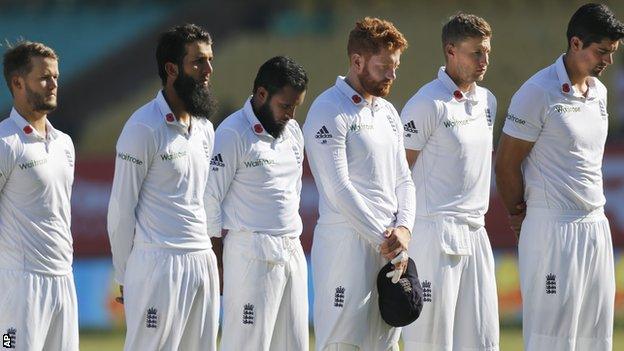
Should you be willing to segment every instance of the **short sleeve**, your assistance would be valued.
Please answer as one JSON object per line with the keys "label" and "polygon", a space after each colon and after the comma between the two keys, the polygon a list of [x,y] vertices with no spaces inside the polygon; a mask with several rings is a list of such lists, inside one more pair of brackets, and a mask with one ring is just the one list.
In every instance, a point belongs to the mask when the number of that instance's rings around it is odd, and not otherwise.
{"label": "short sleeve", "polygon": [[513,95],[506,117],[503,132],[509,136],[531,142],[535,142],[540,134],[544,124],[545,119],[546,99],[544,90],[533,84],[526,83]]}
{"label": "short sleeve", "polygon": [[438,110],[434,100],[417,94],[408,101],[401,112],[401,116],[404,132],[404,148],[412,150],[422,150],[438,124]]}

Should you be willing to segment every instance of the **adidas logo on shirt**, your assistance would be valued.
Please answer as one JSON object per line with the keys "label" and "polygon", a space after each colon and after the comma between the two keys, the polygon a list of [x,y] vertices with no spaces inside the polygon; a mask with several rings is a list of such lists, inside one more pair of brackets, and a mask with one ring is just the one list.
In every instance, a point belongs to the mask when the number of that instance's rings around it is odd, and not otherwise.
{"label": "adidas logo on shirt", "polygon": [[225,165],[225,164],[222,157],[220,153],[219,153],[211,159],[210,164],[211,166],[224,167]]}
{"label": "adidas logo on shirt", "polygon": [[412,135],[410,134],[417,134],[418,132],[418,130],[416,128],[414,121],[413,120],[404,125],[404,129],[407,133],[411,133],[407,135],[408,137]]}
{"label": "adidas logo on shirt", "polygon": [[326,144],[328,139],[333,137],[332,135],[326,127],[327,126],[322,126],[316,134],[315,137],[321,144]]}
{"label": "adidas logo on shirt", "polygon": [[326,127],[327,126],[322,126],[316,134],[315,138],[317,139],[332,138],[332,134],[330,133]]}

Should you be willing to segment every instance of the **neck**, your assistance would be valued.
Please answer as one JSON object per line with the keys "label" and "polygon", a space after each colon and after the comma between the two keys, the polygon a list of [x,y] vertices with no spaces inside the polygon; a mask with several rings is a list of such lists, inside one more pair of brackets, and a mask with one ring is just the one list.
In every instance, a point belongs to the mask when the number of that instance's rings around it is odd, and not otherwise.
{"label": "neck", "polygon": [[14,103],[14,107],[19,114],[28,121],[28,122],[40,135],[45,136],[46,134],[46,127],[47,113],[45,112],[32,110],[28,104],[15,101]]}
{"label": "neck", "polygon": [[190,125],[190,119],[191,117],[186,108],[183,102],[176,93],[172,83],[163,88],[163,95],[166,101],[177,120],[187,125]]}
{"label": "neck", "polygon": [[346,77],[345,78],[346,83],[363,97],[367,102],[372,103],[373,96],[365,91],[363,88],[359,79],[356,72],[352,69],[350,69]]}
{"label": "neck", "polygon": [[574,56],[566,53],[563,58],[563,63],[571,83],[582,91],[584,91],[586,86],[586,81],[589,76],[582,73],[580,71]]}
{"label": "neck", "polygon": [[447,64],[445,71],[446,73],[457,86],[458,87],[460,91],[465,92],[469,91],[473,83],[474,82],[470,82],[462,81],[459,77],[458,71],[452,66],[448,66]]}

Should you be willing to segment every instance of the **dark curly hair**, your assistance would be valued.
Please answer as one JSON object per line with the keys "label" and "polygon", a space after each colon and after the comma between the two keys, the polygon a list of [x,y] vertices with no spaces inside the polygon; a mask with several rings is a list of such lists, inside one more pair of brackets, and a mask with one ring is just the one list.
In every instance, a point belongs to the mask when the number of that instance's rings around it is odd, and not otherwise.
{"label": "dark curly hair", "polygon": [[163,85],[166,85],[167,74],[165,68],[166,62],[171,62],[181,66],[186,53],[186,44],[197,42],[203,42],[212,45],[212,39],[209,33],[200,26],[193,24],[185,24],[183,25],[174,27],[160,35],[156,52],[156,58],[158,66],[158,72]]}
{"label": "dark curly hair", "polygon": [[624,25],[620,21],[616,19],[614,13],[604,4],[589,3],[582,6],[574,13],[569,22],[567,32],[568,47],[569,49],[571,37],[578,37],[583,43],[583,49],[593,43],[598,43],[605,39],[614,40],[619,40],[624,38]]}
{"label": "dark curly hair", "polygon": [[255,93],[259,87],[264,87],[268,92],[270,96],[286,86],[290,86],[296,91],[301,92],[307,89],[308,78],[304,68],[289,57],[281,56],[276,56],[267,61],[260,67],[254,82],[253,91]]}

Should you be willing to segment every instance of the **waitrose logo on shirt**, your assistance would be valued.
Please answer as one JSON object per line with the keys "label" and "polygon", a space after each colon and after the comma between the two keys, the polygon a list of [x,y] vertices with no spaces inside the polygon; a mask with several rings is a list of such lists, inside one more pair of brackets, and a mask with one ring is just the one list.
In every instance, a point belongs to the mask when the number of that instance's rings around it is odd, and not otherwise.
{"label": "waitrose logo on shirt", "polygon": [[186,151],[181,151],[179,152],[165,153],[160,155],[162,160],[165,161],[171,161],[179,158],[184,157],[188,154],[187,153]]}
{"label": "waitrose logo on shirt", "polygon": [[137,165],[142,165],[143,163],[144,162],[135,157],[131,155],[124,153],[121,152],[117,154],[117,156],[119,159],[133,163]]}
{"label": "waitrose logo on shirt", "polygon": [[28,169],[47,163],[47,158],[43,159],[30,161],[25,163],[19,164],[20,169],[24,170]]}
{"label": "waitrose logo on shirt", "polygon": [[278,161],[270,159],[259,158],[259,159],[251,161],[245,161],[244,164],[246,168],[259,167],[257,166],[268,165],[276,165]]}
{"label": "waitrose logo on shirt", "polygon": [[352,124],[349,129],[353,132],[358,132],[364,130],[372,130],[374,129],[374,125],[370,124]]}

